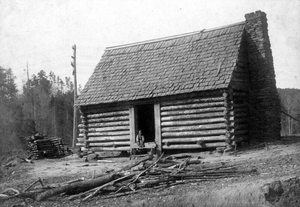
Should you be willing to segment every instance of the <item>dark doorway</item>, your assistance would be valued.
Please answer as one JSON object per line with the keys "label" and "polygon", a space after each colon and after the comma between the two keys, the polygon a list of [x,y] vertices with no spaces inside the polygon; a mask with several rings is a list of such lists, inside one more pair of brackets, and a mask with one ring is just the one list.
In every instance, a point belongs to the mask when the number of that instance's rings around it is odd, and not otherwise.
{"label": "dark doorway", "polygon": [[136,109],[137,115],[137,133],[139,129],[141,129],[145,139],[145,142],[154,142],[155,140],[155,136],[154,117],[154,105],[150,104],[146,104],[148,105],[141,105],[137,106],[137,111]]}

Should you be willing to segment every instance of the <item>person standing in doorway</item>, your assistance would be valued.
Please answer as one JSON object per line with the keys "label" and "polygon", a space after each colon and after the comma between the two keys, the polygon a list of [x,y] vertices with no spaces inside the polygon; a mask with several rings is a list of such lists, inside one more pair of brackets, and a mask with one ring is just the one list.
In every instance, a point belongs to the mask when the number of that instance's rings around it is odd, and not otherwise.
{"label": "person standing in doorway", "polygon": [[139,128],[138,134],[136,138],[137,143],[139,147],[144,147],[144,135],[143,137],[142,132]]}

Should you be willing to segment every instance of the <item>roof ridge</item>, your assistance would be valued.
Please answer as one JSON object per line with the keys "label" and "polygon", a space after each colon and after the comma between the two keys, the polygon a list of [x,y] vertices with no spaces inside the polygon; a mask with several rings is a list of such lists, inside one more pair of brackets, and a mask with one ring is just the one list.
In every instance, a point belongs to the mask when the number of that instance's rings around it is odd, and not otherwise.
{"label": "roof ridge", "polygon": [[228,27],[239,25],[245,23],[245,21],[240,21],[242,22],[239,22],[222,26],[213,28],[205,29],[197,31],[187,33],[177,34],[179,35],[174,35],[158,38],[148,40],[144,41],[140,41],[132,43],[125,44],[113,46],[105,48],[105,51],[110,50],[123,48],[140,45],[143,44],[152,43],[166,40],[170,40],[195,34],[200,33],[208,32],[221,29]]}

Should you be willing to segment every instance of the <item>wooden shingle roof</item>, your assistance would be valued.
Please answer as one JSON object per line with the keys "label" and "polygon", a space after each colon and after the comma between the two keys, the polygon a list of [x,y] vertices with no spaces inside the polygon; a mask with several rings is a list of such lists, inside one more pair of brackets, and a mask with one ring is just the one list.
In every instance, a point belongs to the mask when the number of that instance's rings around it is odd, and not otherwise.
{"label": "wooden shingle roof", "polygon": [[246,22],[242,22],[220,28],[211,29],[167,38],[116,47],[107,48],[101,59],[77,100],[75,104],[80,106],[144,99],[202,91],[227,88],[230,82],[232,74],[236,64],[245,23]]}

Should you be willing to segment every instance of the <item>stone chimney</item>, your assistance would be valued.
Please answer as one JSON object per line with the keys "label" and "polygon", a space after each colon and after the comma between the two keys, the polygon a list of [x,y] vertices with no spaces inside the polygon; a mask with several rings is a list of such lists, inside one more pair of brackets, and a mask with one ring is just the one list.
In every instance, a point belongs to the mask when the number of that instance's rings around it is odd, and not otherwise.
{"label": "stone chimney", "polygon": [[251,139],[256,139],[262,141],[280,139],[280,134],[281,126],[280,121],[281,109],[279,96],[276,87],[275,75],[271,47],[268,34],[266,13],[259,11],[245,15],[246,21],[245,27],[248,57],[249,70],[250,74],[250,88],[249,101],[251,106],[250,109],[249,132]]}

